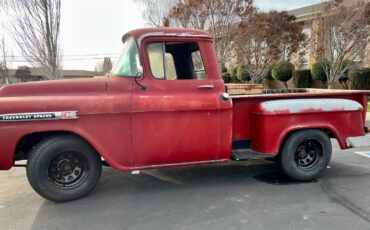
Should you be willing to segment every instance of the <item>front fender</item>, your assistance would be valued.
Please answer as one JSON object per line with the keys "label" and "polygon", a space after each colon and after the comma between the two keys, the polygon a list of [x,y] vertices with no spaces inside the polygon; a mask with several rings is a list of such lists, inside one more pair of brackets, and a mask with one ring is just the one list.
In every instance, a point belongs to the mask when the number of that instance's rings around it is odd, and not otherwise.
{"label": "front fender", "polygon": [[109,165],[118,170],[123,171],[131,170],[132,164],[131,132],[130,127],[130,117],[129,113],[119,113],[117,114],[106,114],[80,115],[79,119],[73,120],[60,120],[36,121],[0,123],[0,170],[7,170],[11,168],[13,164],[13,160],[17,145],[24,136],[34,133],[57,132],[68,132],[73,133],[81,137],[91,144],[108,163]]}

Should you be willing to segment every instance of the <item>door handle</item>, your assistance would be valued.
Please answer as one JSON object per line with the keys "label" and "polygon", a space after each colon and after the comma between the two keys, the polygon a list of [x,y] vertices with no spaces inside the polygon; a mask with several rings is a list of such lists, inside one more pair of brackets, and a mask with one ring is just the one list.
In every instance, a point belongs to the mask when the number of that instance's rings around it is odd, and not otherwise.
{"label": "door handle", "polygon": [[208,85],[202,85],[198,86],[198,89],[213,89],[214,87],[215,86],[210,84]]}

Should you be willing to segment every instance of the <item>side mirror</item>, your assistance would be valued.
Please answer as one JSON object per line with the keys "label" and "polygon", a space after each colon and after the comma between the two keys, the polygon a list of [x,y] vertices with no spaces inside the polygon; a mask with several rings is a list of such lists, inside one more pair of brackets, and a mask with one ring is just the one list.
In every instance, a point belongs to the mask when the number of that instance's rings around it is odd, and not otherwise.
{"label": "side mirror", "polygon": [[137,74],[135,76],[135,82],[140,88],[142,92],[145,92],[147,88],[147,86],[145,85],[141,85],[143,84],[139,83],[138,79],[139,79],[141,80],[143,76],[143,72],[138,70]]}
{"label": "side mirror", "polygon": [[138,70],[136,76],[135,74],[135,78],[139,78],[139,79],[143,77],[143,71],[142,70]]}

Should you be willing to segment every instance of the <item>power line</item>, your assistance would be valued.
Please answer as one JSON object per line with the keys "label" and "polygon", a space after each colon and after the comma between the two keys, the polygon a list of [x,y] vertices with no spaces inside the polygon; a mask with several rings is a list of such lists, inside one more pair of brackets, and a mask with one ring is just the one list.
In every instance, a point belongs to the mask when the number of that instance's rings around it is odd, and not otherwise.
{"label": "power line", "polygon": [[[106,57],[103,55],[118,55],[121,53],[101,53],[99,54],[80,54],[82,55],[77,54],[61,55],[61,57],[75,57],[92,56],[101,56]],[[8,56],[9,55],[5,56],[1,56],[0,54],[0,58],[5,58],[3,57],[10,58],[19,58],[32,57],[30,56],[22,56],[18,55]]]}
{"label": "power line", "polygon": [[[67,61],[76,61],[93,60],[101,60],[105,58],[117,59],[118,57],[119,56],[115,57],[114,57],[110,56],[112,57],[97,57],[93,58],[95,57],[83,58],[63,58],[58,60]],[[17,58],[14,59],[10,58],[9,62],[37,62],[35,61],[29,60]]]}
{"label": "power line", "polygon": [[76,54],[62,55],[62,57],[71,56],[94,56],[109,55],[118,55],[121,53],[101,53],[99,54],[80,54],[82,55]]}

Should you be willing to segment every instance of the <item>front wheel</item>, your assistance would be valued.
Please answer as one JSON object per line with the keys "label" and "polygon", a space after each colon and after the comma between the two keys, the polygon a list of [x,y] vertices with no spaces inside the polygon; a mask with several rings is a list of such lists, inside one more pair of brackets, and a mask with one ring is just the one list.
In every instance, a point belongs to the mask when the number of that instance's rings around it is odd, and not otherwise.
{"label": "front wheel", "polygon": [[78,137],[70,135],[63,135],[61,136],[55,136],[44,140],[39,143],[30,154],[27,164],[27,177],[33,189],[40,195],[49,200],[57,202],[63,202],[81,198],[90,192],[96,186],[101,174],[101,159],[97,152],[87,143]]}
{"label": "front wheel", "polygon": [[291,178],[298,181],[307,181],[315,179],[321,175],[321,174],[326,168],[330,161],[332,152],[332,148],[330,140],[327,134],[320,130],[301,130],[303,131],[298,131],[289,136],[284,145],[280,154],[280,163],[285,173]]}

